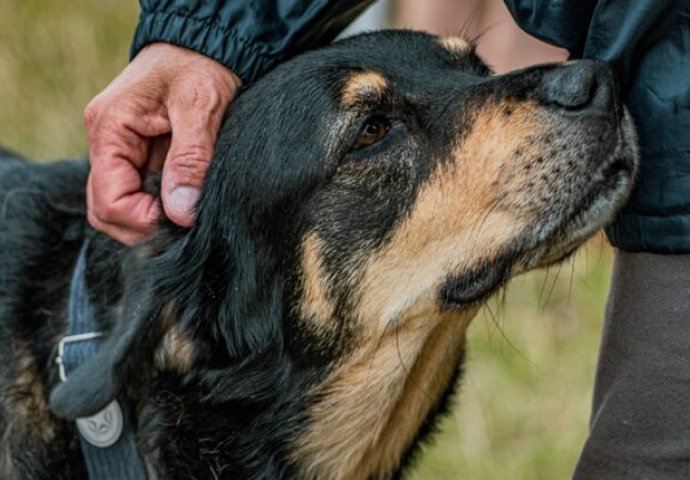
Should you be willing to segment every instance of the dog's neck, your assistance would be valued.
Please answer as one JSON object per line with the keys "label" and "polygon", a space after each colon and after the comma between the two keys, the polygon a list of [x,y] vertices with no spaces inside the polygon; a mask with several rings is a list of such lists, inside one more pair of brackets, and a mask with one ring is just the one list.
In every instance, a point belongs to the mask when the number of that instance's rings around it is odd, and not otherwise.
{"label": "dog's neck", "polygon": [[[308,479],[347,479],[390,478],[401,468],[420,436],[433,425],[433,420],[453,390],[463,352],[465,331],[475,312],[446,313],[433,308],[391,324],[382,335],[366,335],[333,366],[299,365],[288,351],[265,350],[254,366],[230,366],[217,370],[212,381],[206,375],[209,367],[196,365],[194,339],[174,325],[168,330],[155,356],[156,367],[162,372],[140,405],[139,434],[141,443],[151,448],[144,453],[151,472],[158,471],[165,477],[169,472],[187,472],[192,476],[220,468],[247,475],[292,476]],[[230,397],[214,397],[213,381],[223,382]],[[188,439],[205,438],[204,445],[189,445]],[[259,382],[267,385],[257,396],[253,390]]]}
{"label": "dog's neck", "polygon": [[[310,372],[294,371],[285,377],[287,383],[275,387],[276,395],[269,400],[270,405],[244,411],[233,404],[169,406],[165,418],[181,415],[195,416],[195,409],[209,417],[207,426],[192,425],[180,437],[203,433],[209,442],[218,443],[215,448],[242,451],[251,446],[253,458],[241,460],[248,463],[283,464],[274,474],[289,473],[303,479],[389,479],[402,467],[417,442],[433,425],[435,415],[443,411],[456,381],[463,353],[465,332],[474,312],[460,314],[445,313],[416,318],[392,327],[381,340],[365,342],[346,357],[326,377],[316,381],[303,380]],[[168,450],[156,460],[166,463],[165,471],[175,467],[174,450]],[[234,457],[233,453],[218,450],[218,458]],[[227,467],[240,472],[250,472],[240,464]],[[276,451],[276,442],[279,438],[285,448],[282,452]],[[165,442],[167,450],[175,433],[171,431]],[[174,402],[184,402],[187,397],[180,395]],[[230,439],[228,435],[233,429],[237,438]],[[170,346],[181,339],[171,337]]]}
{"label": "dog's neck", "polygon": [[438,313],[413,319],[393,328],[380,341],[364,343],[321,384],[314,390],[319,401],[309,409],[309,426],[307,431],[298,441],[293,455],[304,479],[348,479],[389,478],[397,471],[426,427],[431,427],[434,415],[445,408],[445,403],[453,390],[463,354],[465,330],[475,311],[460,314]]}

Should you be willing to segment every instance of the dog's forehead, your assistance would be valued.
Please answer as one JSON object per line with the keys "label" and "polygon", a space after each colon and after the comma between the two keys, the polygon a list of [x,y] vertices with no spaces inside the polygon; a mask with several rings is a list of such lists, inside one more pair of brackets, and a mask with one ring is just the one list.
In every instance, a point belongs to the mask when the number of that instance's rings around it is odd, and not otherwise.
{"label": "dog's forehead", "polygon": [[438,37],[420,32],[403,30],[374,32],[342,40],[325,49],[315,52],[313,56],[304,59],[313,66],[318,65],[322,76],[335,77],[339,79],[340,93],[351,99],[358,90],[368,93],[381,92],[387,88],[391,88],[401,93],[412,93],[427,90],[432,90],[447,83],[452,77],[455,82],[462,81],[462,77],[466,76],[469,82],[473,78],[486,75],[489,71],[474,52],[474,44],[460,36]]}
{"label": "dog's forehead", "polygon": [[416,31],[398,30],[389,30],[364,34],[342,40],[328,48],[336,59],[339,55],[344,59],[369,61],[395,67],[419,68],[420,65],[432,65],[441,66],[448,65],[449,61],[472,56],[475,50],[472,42],[461,36],[452,36],[440,37]]}

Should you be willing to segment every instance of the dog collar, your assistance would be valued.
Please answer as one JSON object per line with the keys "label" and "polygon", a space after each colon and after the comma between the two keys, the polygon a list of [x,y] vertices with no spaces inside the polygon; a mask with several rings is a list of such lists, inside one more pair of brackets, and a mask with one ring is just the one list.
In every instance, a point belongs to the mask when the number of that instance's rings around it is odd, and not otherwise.
{"label": "dog collar", "polygon": [[[136,438],[132,427],[128,410],[121,408],[119,400],[114,400],[102,410],[91,416],[77,419],[76,425],[79,432],[82,452],[90,479],[97,480],[146,480],[147,476],[136,446]],[[57,361],[61,381],[65,381],[69,373],[96,353],[103,333],[98,331],[92,308],[89,301],[85,277],[88,241],[86,241],[80,251],[70,285],[67,334],[59,343]]]}

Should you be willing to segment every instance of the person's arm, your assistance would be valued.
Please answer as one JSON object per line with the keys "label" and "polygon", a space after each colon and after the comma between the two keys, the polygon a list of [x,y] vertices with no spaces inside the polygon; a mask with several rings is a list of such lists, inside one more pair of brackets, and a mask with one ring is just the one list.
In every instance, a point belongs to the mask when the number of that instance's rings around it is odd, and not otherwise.
{"label": "person's arm", "polygon": [[91,170],[87,187],[88,217],[91,225],[124,243],[133,244],[145,238],[152,230],[161,213],[157,199],[142,190],[145,173],[162,170],[161,198],[163,210],[169,219],[182,226],[191,226],[194,221],[194,209],[204,177],[212,158],[216,138],[224,112],[243,82],[251,82],[281,61],[303,50],[329,43],[371,0],[325,0],[309,2],[294,0],[197,1],[187,0],[166,1],[142,0],[142,12],[132,48],[133,60],[113,82],[87,106],[84,117],[88,136]]}
{"label": "person's arm", "polygon": [[245,82],[253,81],[281,61],[303,51],[330,43],[372,0],[317,0],[313,1],[295,0],[173,0],[141,0],[142,11],[132,47],[133,56],[146,44],[154,42],[164,42],[192,49],[216,60],[230,68]]}
{"label": "person's arm", "polygon": [[[675,0],[637,0],[633,2],[626,0],[611,1],[597,0],[504,0],[509,10],[520,27],[528,33],[550,43],[568,49],[572,58],[586,58],[603,60],[614,66],[625,95],[632,81],[637,81],[637,69],[643,58],[684,57],[672,50],[668,35],[675,29],[687,29],[687,16],[690,12],[690,2]],[[675,42],[684,45],[687,40],[683,39]]]}

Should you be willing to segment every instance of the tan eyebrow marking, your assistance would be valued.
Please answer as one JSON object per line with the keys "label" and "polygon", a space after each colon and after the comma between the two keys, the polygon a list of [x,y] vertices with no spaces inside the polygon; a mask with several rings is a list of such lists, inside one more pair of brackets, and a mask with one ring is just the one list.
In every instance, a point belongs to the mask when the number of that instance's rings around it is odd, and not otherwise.
{"label": "tan eyebrow marking", "polygon": [[373,98],[375,99],[380,98],[388,87],[388,82],[386,78],[379,73],[372,71],[365,71],[363,72],[357,72],[351,75],[346,80],[341,95],[341,102],[344,107],[351,107],[365,99]]}
{"label": "tan eyebrow marking", "polygon": [[449,51],[453,53],[467,53],[471,52],[473,48],[471,43],[463,37],[457,36],[449,36],[445,37],[439,38],[439,44],[444,48]]}

